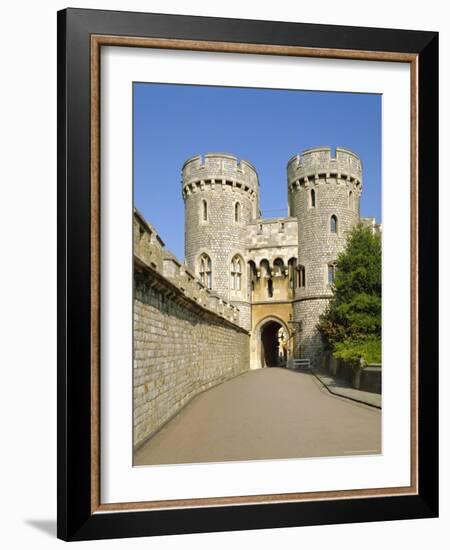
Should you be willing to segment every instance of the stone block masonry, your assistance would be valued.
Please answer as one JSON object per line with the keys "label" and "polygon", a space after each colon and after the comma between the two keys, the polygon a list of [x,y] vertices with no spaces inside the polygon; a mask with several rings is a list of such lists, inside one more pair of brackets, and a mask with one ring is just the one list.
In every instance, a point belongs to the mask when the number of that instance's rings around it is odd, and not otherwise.
{"label": "stone block masonry", "polygon": [[186,295],[183,290],[152,267],[135,259],[134,340],[134,449],[138,447],[158,430],[198,393],[249,370],[249,333],[232,321],[205,307],[193,298]]}
{"label": "stone block masonry", "polygon": [[333,295],[332,291],[337,258],[345,248],[348,234],[359,221],[360,201],[362,186],[362,167],[359,159],[353,152],[337,147],[334,158],[328,146],[308,150],[290,160],[287,167],[288,179],[288,191],[290,214],[298,218],[298,266],[302,269],[303,282],[295,288],[294,320],[301,323],[301,331],[296,334],[295,355],[309,359],[313,365],[317,365],[323,353],[323,342],[317,326],[321,314],[326,310],[329,300]]}
{"label": "stone block masonry", "polygon": [[[134,447],[138,448],[198,393],[248,370],[264,366],[267,349],[271,347],[270,357],[282,349],[288,361],[292,358],[308,358],[313,366],[320,365],[324,354],[323,341],[316,325],[331,300],[337,257],[345,247],[348,233],[360,220],[360,199],[362,191],[362,163],[356,154],[344,148],[317,147],[294,156],[287,164],[288,202],[288,217],[265,219],[260,217],[258,173],[251,163],[223,153],[210,153],[188,159],[182,167],[181,191],[185,205],[185,261],[180,261],[166,249],[155,228],[136,209],[133,225],[135,280],[134,327]],[[262,332],[267,323],[277,323],[282,330],[284,347],[280,348],[280,340]],[[381,228],[373,218],[363,222],[379,232]]]}
{"label": "stone block masonry", "polygon": [[[259,212],[258,179],[256,171],[250,163],[230,155],[210,152],[203,157],[197,156],[187,160],[182,168],[182,193],[185,204],[185,256],[188,269],[199,277],[201,268],[201,258],[206,255],[210,264],[210,288],[239,309],[241,324],[250,330],[251,320],[246,264],[247,260],[246,249],[248,234],[247,224],[253,220]],[[237,256],[240,262],[240,284],[238,288],[231,286],[231,265]]]}

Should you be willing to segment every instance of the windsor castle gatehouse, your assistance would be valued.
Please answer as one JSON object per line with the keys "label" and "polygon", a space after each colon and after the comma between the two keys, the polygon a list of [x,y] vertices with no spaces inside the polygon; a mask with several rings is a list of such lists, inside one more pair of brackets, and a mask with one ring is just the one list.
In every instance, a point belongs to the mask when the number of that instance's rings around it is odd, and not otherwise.
{"label": "windsor castle gatehouse", "polygon": [[[345,247],[347,232],[360,221],[360,201],[362,189],[362,165],[356,153],[338,147],[333,155],[329,147],[308,149],[287,162],[288,217],[260,218],[258,176],[256,168],[249,162],[226,154],[208,154],[187,159],[182,168],[182,195],[185,207],[185,258],[182,262],[165,249],[163,241],[149,220],[145,220],[136,209],[134,219],[134,265],[135,289],[134,312],[134,446],[139,446],[197,393],[248,370],[276,366],[291,366],[293,358],[308,358],[313,365],[319,363],[323,352],[321,337],[316,326],[330,299],[337,256]],[[376,228],[374,219],[369,218],[362,221]]]}

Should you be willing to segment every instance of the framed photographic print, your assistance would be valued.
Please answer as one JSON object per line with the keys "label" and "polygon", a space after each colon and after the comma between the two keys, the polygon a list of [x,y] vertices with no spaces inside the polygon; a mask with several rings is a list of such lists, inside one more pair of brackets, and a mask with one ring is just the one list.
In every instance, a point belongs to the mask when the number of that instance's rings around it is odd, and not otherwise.
{"label": "framed photographic print", "polygon": [[432,32],[348,27],[91,10],[69,9],[58,12],[58,263],[59,267],[58,432],[58,537],[74,540],[432,517],[438,515],[437,320],[437,113],[438,35]]}

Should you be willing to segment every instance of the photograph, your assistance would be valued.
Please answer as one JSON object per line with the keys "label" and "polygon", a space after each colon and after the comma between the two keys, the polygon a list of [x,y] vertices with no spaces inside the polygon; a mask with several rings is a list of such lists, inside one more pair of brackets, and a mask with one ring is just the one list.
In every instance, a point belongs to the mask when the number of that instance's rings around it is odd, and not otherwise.
{"label": "photograph", "polygon": [[313,549],[358,550],[446,548],[450,537],[450,400],[445,395],[450,379],[443,351],[450,326],[446,305],[450,306],[450,184],[439,176],[450,147],[449,124],[438,124],[450,117],[450,34],[445,2],[403,4],[382,0],[370,5],[361,1],[275,2],[152,0],[79,0],[71,8],[61,0],[27,1],[3,4],[2,113],[2,316],[2,547],[8,550],[61,550],[63,543],[82,543],[81,550],[268,550]]}
{"label": "photograph", "polygon": [[133,467],[157,465],[375,455],[382,453],[382,94],[158,83],[134,81],[132,85],[133,120]]}
{"label": "photograph", "polygon": [[222,17],[201,10],[195,15],[69,8],[58,12],[57,76],[58,84],[58,223],[57,536],[66,541],[283,528],[438,517],[438,288],[437,283],[438,245],[438,32],[389,26],[389,19],[369,28],[338,19],[302,22],[285,13],[286,21],[250,17],[248,11]]}

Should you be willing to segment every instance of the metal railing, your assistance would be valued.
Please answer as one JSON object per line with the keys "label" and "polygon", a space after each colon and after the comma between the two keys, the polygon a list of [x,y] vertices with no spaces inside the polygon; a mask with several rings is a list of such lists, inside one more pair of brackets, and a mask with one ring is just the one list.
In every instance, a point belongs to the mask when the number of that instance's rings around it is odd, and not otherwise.
{"label": "metal railing", "polygon": [[310,359],[308,358],[305,358],[301,359],[293,359],[292,362],[292,368],[294,369],[305,370],[309,370],[310,368]]}

